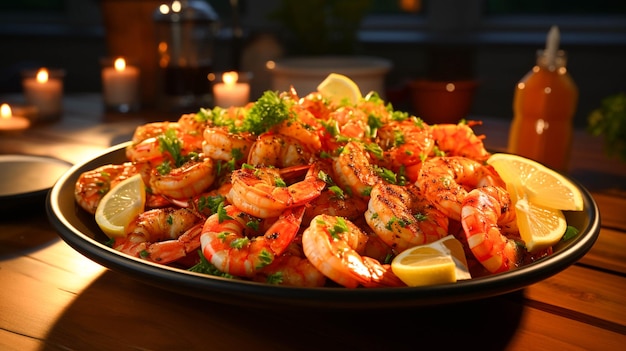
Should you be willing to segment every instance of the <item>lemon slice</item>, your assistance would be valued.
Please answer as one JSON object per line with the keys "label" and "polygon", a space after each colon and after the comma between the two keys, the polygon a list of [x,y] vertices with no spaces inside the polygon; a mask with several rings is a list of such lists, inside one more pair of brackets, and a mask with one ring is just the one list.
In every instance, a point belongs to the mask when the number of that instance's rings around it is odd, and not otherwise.
{"label": "lemon slice", "polygon": [[145,186],[140,175],[136,174],[122,181],[116,186],[111,189],[101,200],[95,212],[95,218],[96,222],[103,232],[111,238],[120,237],[125,235],[125,229],[132,220],[144,210],[146,198]]}
{"label": "lemon slice", "polygon": [[409,286],[421,286],[456,282],[458,280],[471,278],[468,270],[465,256],[462,245],[457,239],[450,235],[435,242],[410,248],[400,253],[392,262],[391,267],[394,274]]}
{"label": "lemon slice", "polygon": [[516,155],[501,153],[495,153],[487,161],[488,164],[494,167],[506,183],[511,185],[516,198],[527,196],[529,201],[537,205],[554,209],[579,211],[583,209],[583,197],[578,187],[559,173],[535,161]]}
{"label": "lemon slice", "polygon": [[335,73],[331,73],[317,86],[317,90],[321,93],[322,96],[337,104],[341,104],[345,101],[353,105],[357,103],[363,97],[357,84],[345,75]]}
{"label": "lemon slice", "polygon": [[515,208],[518,227],[521,237],[524,241],[529,252],[535,252],[553,246],[561,239],[567,228],[566,220],[561,210],[544,207],[542,207],[531,202],[526,198],[522,198],[517,201]]}
{"label": "lemon slice", "polygon": [[526,243],[526,249],[530,252],[536,252],[554,245],[561,239],[567,228],[567,224],[562,211],[567,210],[573,210],[578,211],[583,209],[583,200],[581,192],[577,186],[557,172],[537,162],[517,155],[498,153],[492,155],[487,161],[500,175],[506,183],[516,210],[517,222],[521,238]]}

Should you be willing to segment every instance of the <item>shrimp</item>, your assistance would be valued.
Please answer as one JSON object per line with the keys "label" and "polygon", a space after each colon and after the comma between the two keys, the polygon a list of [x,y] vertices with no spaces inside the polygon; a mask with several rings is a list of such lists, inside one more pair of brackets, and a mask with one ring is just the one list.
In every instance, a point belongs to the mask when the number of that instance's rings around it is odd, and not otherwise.
{"label": "shrimp", "polygon": [[[284,211],[263,235],[253,236],[254,230],[259,220],[243,212],[234,205],[223,206],[223,211],[212,215],[205,221],[200,238],[202,251],[205,258],[221,271],[235,276],[252,278],[262,269],[274,262],[275,257],[282,255],[287,249],[295,237],[299,230],[304,211],[304,207],[291,208]],[[248,223],[256,223],[254,227]]]}
{"label": "shrimp", "polygon": [[307,258],[291,254],[285,254],[275,257],[274,262],[268,266],[264,267],[261,271],[254,276],[253,280],[278,285],[304,287],[321,287],[325,285],[326,281],[326,276],[324,275],[312,265]]}
{"label": "shrimp", "polygon": [[168,207],[169,208],[154,209],[142,213],[130,223],[125,237],[116,239],[113,245],[114,249],[128,254],[135,257],[139,257],[147,260],[164,264],[169,263],[184,257],[189,253],[193,252],[200,247],[199,237],[202,229],[202,218],[189,209]]}
{"label": "shrimp", "polygon": [[372,258],[359,254],[364,250],[368,236],[351,222],[340,217],[322,214],[317,216],[311,221],[311,225],[303,232],[302,239],[303,250],[306,256],[315,267],[330,279],[339,284],[348,288],[355,288],[360,285],[368,287],[397,286],[405,285],[393,273],[389,265],[384,265]]}
{"label": "shrimp", "polygon": [[475,258],[491,273],[504,272],[515,268],[521,264],[523,259],[521,245],[516,242],[517,229],[515,211],[508,193],[503,188],[494,186],[488,186],[471,190],[463,202],[461,216],[461,221],[468,245]]}
{"label": "shrimp", "polygon": [[137,143],[132,144],[127,147],[126,152],[126,158],[132,162],[139,163],[155,163],[159,162],[163,160],[165,156],[162,151],[160,147],[159,142],[157,137],[149,137]]}
{"label": "shrimp", "polygon": [[[130,161],[138,163],[146,163],[155,164],[163,161],[163,160],[173,156],[170,152],[173,151],[185,155],[192,153],[200,153],[202,146],[202,136],[195,133],[188,133],[181,129],[177,123],[168,123],[169,128],[163,130],[160,128],[149,136],[139,141],[131,143],[126,150],[126,156]],[[174,147],[176,150],[166,148],[167,143]]]}
{"label": "shrimp", "polygon": [[352,141],[345,145],[339,155],[333,158],[333,168],[337,183],[340,187],[347,190],[350,195],[364,198],[368,198],[372,187],[381,180],[374,170],[374,165],[370,162],[367,151],[361,143]]}
{"label": "shrimp", "polygon": [[343,106],[330,113],[329,118],[337,123],[339,134],[344,137],[360,140],[364,140],[368,134],[369,130],[368,121],[368,115],[363,110],[350,106]]}
{"label": "shrimp", "polygon": [[267,132],[260,135],[252,146],[246,163],[256,166],[272,166],[281,168],[299,165],[304,165],[309,164],[315,159],[316,155],[311,149],[294,138],[287,136],[271,132]]}
{"label": "shrimp", "polygon": [[448,234],[448,217],[438,210],[429,202],[424,200],[418,193],[418,189],[414,186],[402,186],[380,183],[373,187],[367,211],[365,213],[365,219],[374,232],[388,245],[398,253],[411,247],[432,242],[444,237]]}
{"label": "shrimp", "polygon": [[150,177],[149,184],[152,189],[153,193],[176,199],[182,199],[189,198],[202,193],[212,185],[215,179],[214,162],[211,158],[201,157],[200,160],[193,159],[186,162],[181,166],[173,169],[163,174],[156,168],[152,170]]}
{"label": "shrimp", "polygon": [[481,122],[471,121],[467,123],[449,124],[438,124],[431,126],[431,131],[434,139],[439,150],[443,152],[448,156],[463,156],[478,161],[484,161],[489,158],[490,154],[485,148],[483,143],[484,135],[477,136],[471,127]]}
{"label": "shrimp", "polygon": [[452,219],[460,222],[462,202],[467,195],[469,190],[479,187],[489,185],[496,185],[505,187],[504,183],[492,167],[484,165],[476,161],[463,157],[436,157],[423,162],[418,179],[417,184],[422,193],[437,209],[445,214]]}
{"label": "shrimp", "polygon": [[414,117],[401,121],[392,121],[382,126],[378,131],[376,141],[384,149],[384,156],[383,160],[386,161],[386,167],[397,171],[402,167],[410,167],[421,163],[431,152],[434,146],[434,140],[431,134],[431,129],[420,119]]}
{"label": "shrimp", "polygon": [[203,153],[215,160],[229,161],[233,160],[241,163],[245,161],[256,138],[250,133],[230,133],[226,127],[209,127],[204,130],[203,135],[204,140],[202,147]]}
{"label": "shrimp", "polygon": [[232,172],[232,185],[228,199],[235,205],[247,213],[260,218],[268,218],[277,216],[288,208],[304,205],[320,195],[326,184],[318,175],[320,167],[315,163],[310,166],[303,180],[289,185],[281,178],[280,172],[277,168],[265,167],[243,167]]}
{"label": "shrimp", "polygon": [[319,120],[310,112],[306,110],[299,110],[296,117],[288,119],[282,122],[274,128],[274,132],[294,138],[300,143],[312,150],[318,150],[322,148],[322,143],[319,134],[323,128]]}
{"label": "shrimp", "polygon": [[310,112],[316,118],[320,120],[327,120],[331,110],[325,103],[321,93],[317,92],[311,92],[306,96],[301,99],[298,99],[296,95],[294,100],[300,100],[297,106],[306,110]]}
{"label": "shrimp", "polygon": [[326,188],[321,192],[320,196],[312,200],[307,206],[303,223],[310,223],[311,219],[320,214],[326,214],[343,217],[349,220],[356,220],[363,215],[363,213],[367,208],[367,201],[361,198],[342,193],[337,193],[334,189]]}
{"label": "shrimp", "polygon": [[169,129],[178,129],[179,127],[178,123],[174,122],[165,121],[161,122],[153,122],[144,124],[136,127],[131,140],[133,145],[150,138],[153,138],[164,133]]}
{"label": "shrimp", "polygon": [[92,170],[84,172],[80,175],[75,184],[74,194],[76,201],[83,209],[94,215],[98,206],[103,196],[112,188],[122,181],[139,172],[135,165],[129,162],[127,162],[119,165],[115,164],[104,165]]}
{"label": "shrimp", "polygon": [[199,118],[197,113],[187,113],[189,114],[184,114],[178,119],[177,123],[180,130],[188,134],[201,137],[203,135],[203,131],[210,125],[207,121],[203,121]]}

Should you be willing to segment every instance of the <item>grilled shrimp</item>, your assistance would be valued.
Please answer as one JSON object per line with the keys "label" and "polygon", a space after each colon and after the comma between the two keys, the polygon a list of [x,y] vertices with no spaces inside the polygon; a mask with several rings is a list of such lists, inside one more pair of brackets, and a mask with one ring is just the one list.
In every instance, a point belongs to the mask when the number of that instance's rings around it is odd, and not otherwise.
{"label": "grilled shrimp", "polygon": [[351,222],[340,217],[327,215],[319,215],[312,220],[310,225],[304,232],[302,238],[302,244],[305,255],[314,266],[325,275],[336,283],[349,288],[355,288],[360,285],[367,287],[400,286],[405,285],[393,273],[389,265],[382,264],[374,259],[361,254],[365,248],[368,236]]}
{"label": "grilled shrimp", "polygon": [[431,204],[420,196],[416,187],[412,186],[401,186],[382,183],[378,183],[372,190],[368,208],[365,214],[366,221],[378,237],[397,252],[400,252],[414,246],[429,243],[444,237],[448,234],[448,218]]}

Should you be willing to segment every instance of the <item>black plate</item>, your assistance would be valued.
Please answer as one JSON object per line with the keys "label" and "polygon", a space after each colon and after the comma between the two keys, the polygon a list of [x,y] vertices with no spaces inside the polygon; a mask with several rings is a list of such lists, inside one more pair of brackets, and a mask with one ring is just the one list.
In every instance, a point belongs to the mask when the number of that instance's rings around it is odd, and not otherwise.
{"label": "black plate", "polygon": [[15,209],[24,206],[40,205],[42,210],[47,193],[55,183],[72,165],[62,160],[48,157],[27,155],[0,155],[0,210]]}
{"label": "black plate", "polygon": [[47,204],[48,217],[64,241],[85,256],[106,267],[131,276],[141,281],[169,290],[196,297],[232,304],[273,307],[374,308],[412,307],[468,301],[512,292],[549,277],[563,270],[578,260],[589,251],[600,233],[600,218],[597,206],[588,191],[579,185],[584,201],[584,211],[566,213],[567,223],[580,229],[578,236],[556,247],[554,254],[513,271],[485,277],[434,286],[371,289],[319,288],[301,288],[274,286],[260,283],[233,280],[197,274],[178,269],[151,263],[123,254],[104,245],[106,238],[97,226],[93,217],[78,207],[75,203],[73,194],[74,184],[81,173],[109,163],[120,163],[125,161],[124,150],[128,143],[110,148],[94,159],[75,166],[62,176],[49,193]]}

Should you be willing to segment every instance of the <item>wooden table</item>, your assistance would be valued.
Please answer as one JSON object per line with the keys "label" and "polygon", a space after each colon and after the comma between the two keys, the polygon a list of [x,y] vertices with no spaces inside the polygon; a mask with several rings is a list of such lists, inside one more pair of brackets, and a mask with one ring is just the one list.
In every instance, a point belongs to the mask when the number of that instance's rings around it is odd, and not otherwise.
{"label": "wooden table", "polygon": [[[59,239],[42,212],[38,210],[3,219],[0,225],[0,349],[5,350],[205,350],[292,350],[345,349],[356,350],[419,349],[558,350],[619,350],[626,345],[626,225],[626,164],[604,158],[600,142],[578,130],[573,151],[571,176],[580,181],[591,191],[600,208],[603,226],[597,243],[583,259],[555,276],[513,293],[473,302],[406,310],[344,311],[252,309],[222,304],[175,294],[140,283],[128,276],[108,270],[84,257]],[[99,95],[86,94],[66,97],[64,117],[59,121],[38,125],[19,135],[0,135],[0,153],[24,153],[52,156],[74,163],[86,159],[106,147],[128,139],[136,125],[165,117],[153,114],[119,116],[103,114]],[[498,150],[505,146],[508,122],[485,119],[485,124],[477,130],[487,132],[486,146]]]}

